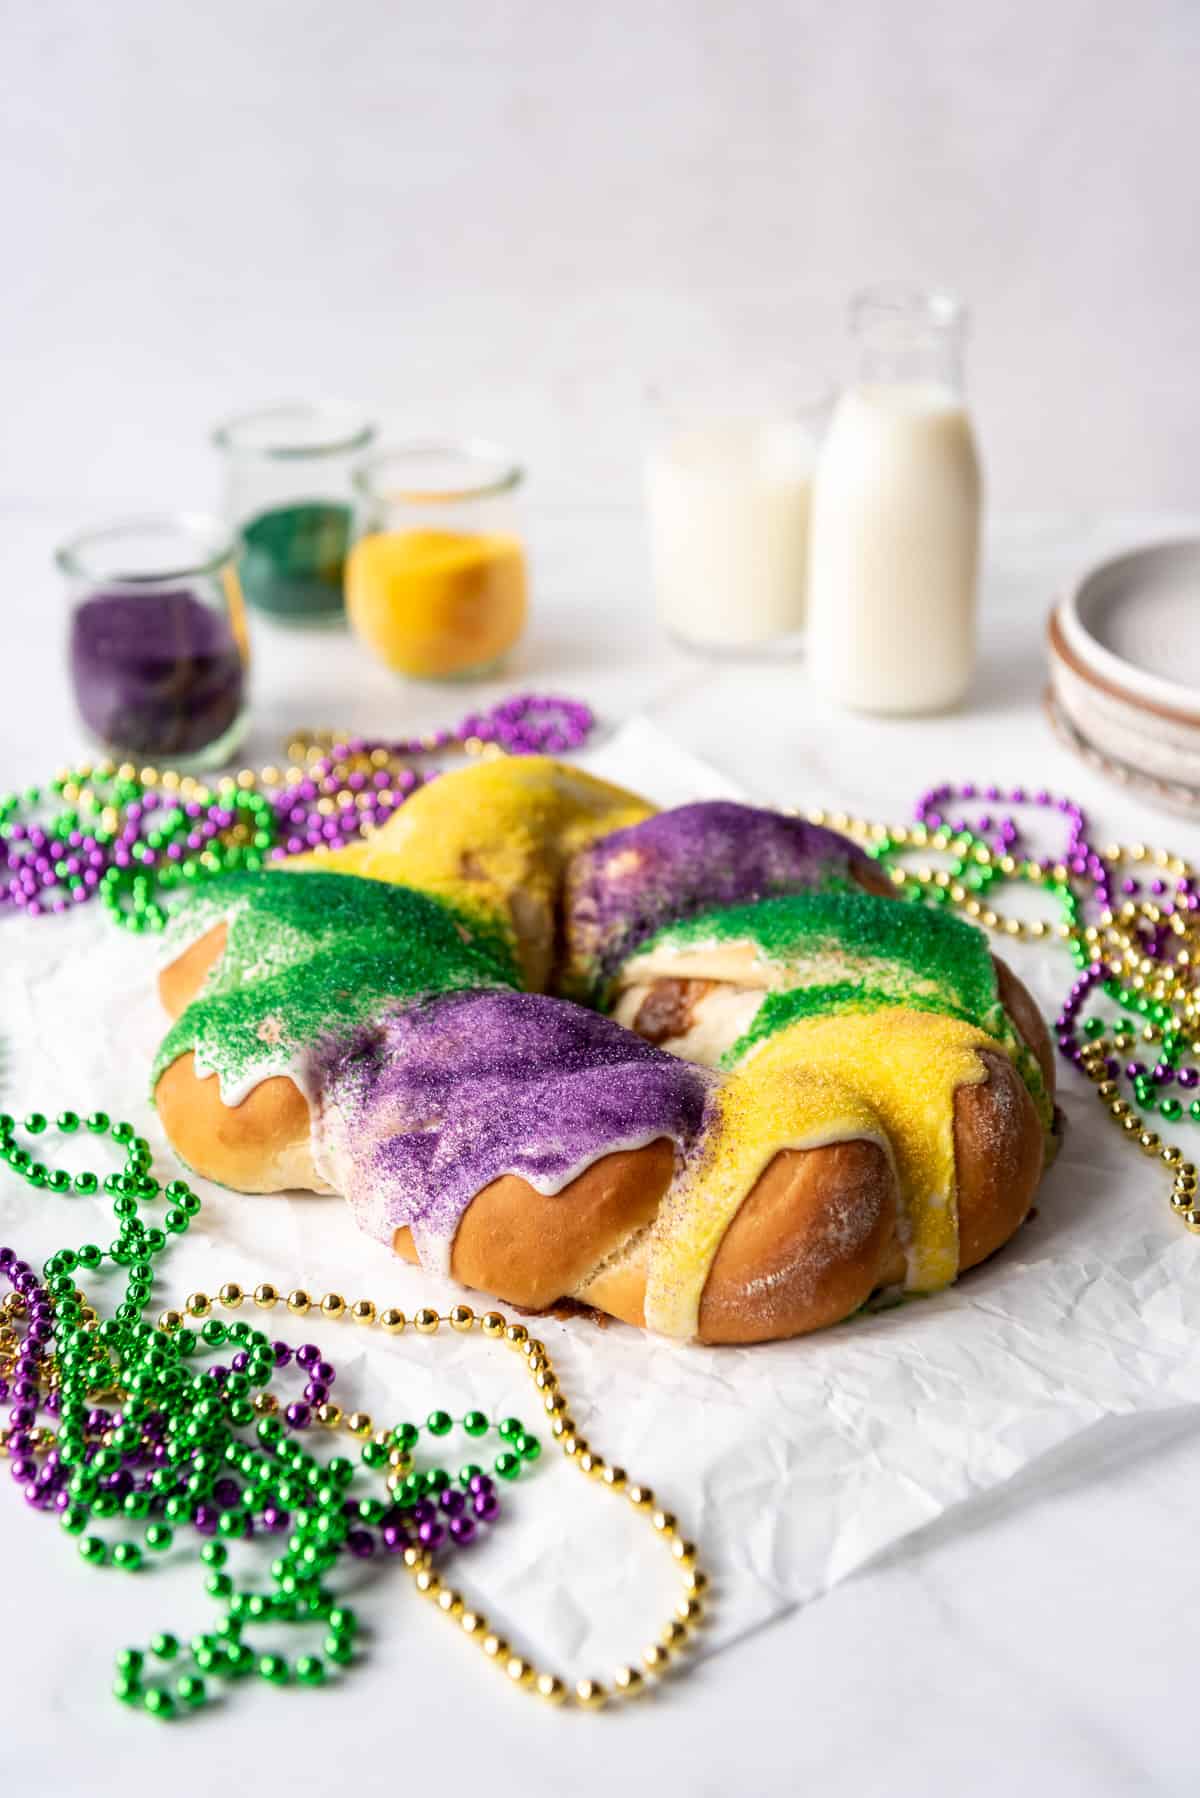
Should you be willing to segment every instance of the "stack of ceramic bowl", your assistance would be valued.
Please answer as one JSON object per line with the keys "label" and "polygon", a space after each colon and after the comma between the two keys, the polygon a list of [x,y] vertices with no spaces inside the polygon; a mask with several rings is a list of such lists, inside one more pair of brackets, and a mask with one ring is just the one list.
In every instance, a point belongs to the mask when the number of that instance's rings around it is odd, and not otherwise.
{"label": "stack of ceramic bowl", "polygon": [[1103,563],[1086,574],[1052,612],[1049,625],[1051,688],[1048,701],[1054,725],[1064,739],[1094,767],[1170,809],[1192,815],[1200,814],[1200,541],[1185,541],[1140,549]]}

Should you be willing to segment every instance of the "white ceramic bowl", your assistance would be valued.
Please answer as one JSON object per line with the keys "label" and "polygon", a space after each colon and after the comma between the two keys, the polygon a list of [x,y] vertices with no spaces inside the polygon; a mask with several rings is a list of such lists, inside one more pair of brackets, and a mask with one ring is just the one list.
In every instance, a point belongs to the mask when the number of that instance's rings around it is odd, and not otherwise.
{"label": "white ceramic bowl", "polygon": [[1200,540],[1155,545],[1125,554],[1088,571],[1052,612],[1049,627],[1050,668],[1054,696],[1060,710],[1079,736],[1101,755],[1150,783],[1200,790]]}

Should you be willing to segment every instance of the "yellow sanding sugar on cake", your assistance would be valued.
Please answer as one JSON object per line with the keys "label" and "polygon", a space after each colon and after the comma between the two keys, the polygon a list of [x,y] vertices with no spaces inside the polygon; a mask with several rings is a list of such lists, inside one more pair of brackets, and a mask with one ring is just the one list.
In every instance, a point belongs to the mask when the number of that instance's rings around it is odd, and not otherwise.
{"label": "yellow sanding sugar on cake", "polygon": [[546,756],[497,757],[442,775],[418,790],[384,826],[363,840],[331,852],[290,858],[282,865],[289,870],[316,868],[408,885],[450,900],[470,912],[483,912],[515,929],[531,985],[537,987],[546,975],[545,956],[526,954],[530,941],[545,936],[548,956],[557,891],[564,860],[596,838],[649,817],[656,809],[636,795]]}
{"label": "yellow sanding sugar on cake", "polygon": [[864,1138],[888,1148],[880,1118],[859,1091],[824,1072],[769,1061],[765,1054],[755,1057],[753,1071],[732,1073],[719,1093],[705,1139],[710,1147],[683,1170],[662,1202],[650,1236],[644,1316],[649,1329],[684,1341],[697,1335],[701,1297],[720,1244],[743,1200],[779,1151],[819,1147]]}
{"label": "yellow sanding sugar on cake", "polygon": [[906,1284],[910,1290],[933,1291],[951,1283],[957,1277],[959,1257],[953,1096],[960,1086],[982,1083],[988,1071],[976,1051],[983,1048],[1006,1054],[1005,1046],[962,1020],[924,1011],[885,1007],[874,1010],[801,1019],[777,1033],[740,1063],[747,1075],[790,1063],[825,1071],[871,1097],[894,1151],[903,1208],[902,1237],[908,1265]]}

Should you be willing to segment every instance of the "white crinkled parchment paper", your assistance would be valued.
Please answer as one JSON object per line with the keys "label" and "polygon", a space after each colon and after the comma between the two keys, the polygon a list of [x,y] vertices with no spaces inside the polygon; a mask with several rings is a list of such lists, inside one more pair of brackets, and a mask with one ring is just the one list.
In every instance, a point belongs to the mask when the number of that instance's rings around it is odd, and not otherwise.
{"label": "white crinkled parchment paper", "polygon": [[[1131,1155],[1102,1119],[1087,1086],[1066,1082],[1067,1141],[1030,1221],[1012,1245],[949,1292],[792,1343],[724,1351],[669,1345],[617,1324],[539,1320],[575,1414],[597,1450],[653,1486],[699,1543],[718,1586],[709,1650],[840,1581],[883,1549],[1107,1417],[1200,1404],[1198,1246],[1168,1214],[1164,1171]],[[678,1593],[667,1557],[622,1501],[589,1486],[548,1450],[488,1544],[462,1557],[453,1577],[517,1643],[580,1674],[601,1671],[651,1637]],[[147,1070],[164,1023],[153,992],[152,946],[116,930],[94,905],[61,921],[5,920],[0,931],[0,1103],[11,1109],[98,1106],[136,1120],[159,1149],[163,1138],[146,1098]],[[338,1199],[244,1197],[201,1184],[204,1209],[192,1232],[164,1257],[155,1303],[178,1303],[189,1290],[263,1279],[413,1308],[452,1294],[358,1234]],[[423,1417],[435,1402],[519,1415],[538,1428],[535,1394],[514,1357],[473,1338],[416,1339],[299,1321],[277,1311],[268,1320],[292,1342],[315,1335],[340,1366],[338,1396],[389,1422]],[[585,758],[591,768],[668,804],[736,790],[639,720]],[[36,1194],[0,1169],[0,1239],[39,1260],[54,1245],[113,1237],[111,1216],[99,1202]],[[1016,946],[1005,952],[1049,1012],[1071,974],[1065,952]],[[1,1512],[5,1531],[41,1529],[14,1504]]]}

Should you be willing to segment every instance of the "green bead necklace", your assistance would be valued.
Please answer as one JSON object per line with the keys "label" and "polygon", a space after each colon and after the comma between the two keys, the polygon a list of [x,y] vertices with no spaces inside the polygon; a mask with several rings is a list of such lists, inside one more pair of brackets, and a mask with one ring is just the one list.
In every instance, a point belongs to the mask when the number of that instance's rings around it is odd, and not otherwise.
{"label": "green bead necklace", "polygon": [[[312,1405],[298,1400],[284,1407],[270,1385],[294,1353],[241,1318],[225,1323],[209,1314],[196,1330],[175,1311],[148,1322],[155,1260],[200,1210],[200,1200],[184,1179],[162,1184],[152,1175],[150,1145],[127,1123],[63,1110],[55,1125],[68,1138],[83,1131],[121,1146],[125,1166],[106,1176],[51,1167],[18,1142],[16,1119],[0,1113],[0,1159],[32,1186],[62,1194],[110,1194],[118,1233],[106,1251],[92,1242],[53,1253],[43,1267],[43,1282],[8,1249],[0,1251],[0,1268],[15,1288],[4,1304],[0,1368],[16,1400],[4,1446],[31,1506],[55,1511],[86,1565],[133,1573],[173,1547],[180,1524],[209,1536],[201,1548],[207,1590],[222,1612],[213,1630],[185,1646],[167,1631],[117,1657],[115,1696],[163,1720],[207,1702],[207,1679],[238,1680],[255,1673],[269,1684],[321,1684],[330,1665],[345,1668],[357,1659],[357,1618],[335,1591],[331,1576],[347,1560],[390,1550],[427,1571],[438,1548],[463,1544],[499,1509],[491,1479],[475,1462],[459,1468],[456,1483],[445,1466],[415,1467],[412,1459],[422,1428],[409,1422],[377,1433],[362,1412],[344,1419],[360,1454],[320,1460],[299,1439],[312,1420]],[[468,1438],[478,1440],[494,1428],[504,1444],[495,1471],[509,1482],[541,1452],[538,1440],[514,1417],[493,1425],[483,1412],[471,1411],[460,1421]],[[256,1650],[244,1632],[257,1623],[305,1625],[323,1634],[323,1652],[289,1657]],[[264,1587],[236,1582],[227,1565],[231,1547],[253,1536],[286,1537]],[[125,1292],[112,1317],[102,1320],[76,1279],[100,1274],[106,1262],[126,1269]],[[310,1343],[294,1354],[330,1423],[327,1392],[336,1372]],[[388,1499],[354,1494],[355,1481],[373,1472],[385,1474]],[[456,1420],[436,1409],[422,1426],[431,1440],[445,1439]],[[49,1128],[46,1115],[31,1111],[22,1124],[35,1141]],[[234,1349],[232,1368],[199,1364],[226,1346]],[[38,1410],[56,1418],[56,1432],[36,1425]],[[164,1200],[160,1223],[142,1214]],[[193,1317],[212,1310],[189,1300]],[[119,1411],[100,1408],[115,1395]]]}
{"label": "green bead necklace", "polygon": [[[409,1319],[398,1308],[260,1283],[251,1293],[231,1280],[212,1298],[200,1291],[148,1322],[155,1256],[188,1227],[201,1202],[185,1180],[156,1181],[148,1143],[127,1123],[63,1110],[55,1122],[60,1133],[109,1139],[124,1150],[124,1169],[106,1176],[50,1167],[18,1142],[16,1119],[0,1113],[0,1161],[32,1185],[61,1195],[109,1193],[119,1229],[107,1252],[92,1242],[51,1255],[39,1276],[9,1248],[0,1247],[0,1274],[13,1289],[0,1304],[0,1385],[15,1402],[0,1448],[34,1509],[56,1511],[86,1565],[140,1574],[175,1544],[181,1525],[207,1534],[200,1551],[207,1593],[220,1610],[213,1628],[184,1641],[168,1630],[117,1654],[113,1691],[122,1704],[164,1721],[202,1709],[217,1692],[254,1677],[272,1686],[321,1687],[363,1659],[359,1620],[333,1583],[347,1556],[396,1555],[419,1593],[519,1689],[546,1702],[589,1710],[637,1696],[672,1672],[708,1616],[709,1579],[672,1511],[595,1449],[579,1431],[545,1343],[499,1312],[419,1307]],[[625,1500],[664,1544],[684,1587],[672,1615],[635,1664],[619,1664],[610,1680],[566,1680],[524,1658],[457,1589],[443,1582],[434,1563],[440,1547],[465,1541],[500,1508],[492,1478],[478,1464],[414,1466],[419,1437],[443,1444],[457,1422],[444,1408],[380,1431],[365,1411],[344,1412],[328,1393],[332,1372],[311,1343],[294,1352],[238,1316],[224,1323],[213,1310],[239,1311],[251,1295],[255,1307],[379,1327],[387,1334],[474,1333],[519,1355],[561,1454],[599,1490]],[[506,1484],[541,1457],[541,1442],[513,1415],[494,1423],[475,1408],[456,1420],[473,1446],[493,1431],[504,1445],[492,1464]],[[101,1272],[106,1261],[127,1270],[125,1296],[106,1320],[75,1281]],[[292,1657],[254,1646],[255,1625],[284,1623],[315,1632],[318,1642]],[[285,1537],[264,1584],[230,1572],[230,1554],[247,1555],[263,1535]],[[359,1452],[320,1460],[300,1438],[310,1423],[349,1434]],[[282,1407],[270,1384],[292,1359],[310,1375],[306,1400]],[[354,1482],[371,1473],[382,1476],[387,1498],[355,1495]],[[233,1346],[233,1366],[197,1368],[206,1355]],[[50,1128],[44,1114],[31,1112],[22,1127],[34,1139]],[[164,1200],[161,1223],[147,1223],[141,1211]],[[40,1409],[58,1428],[36,1424]]]}
{"label": "green bead necklace", "polygon": [[[1180,1098],[1200,1089],[1200,988],[1194,972],[1200,964],[1200,874],[1178,855],[1140,843],[1092,849],[1083,837],[1083,813],[1068,801],[1057,804],[1075,823],[1066,861],[1046,862],[1018,856],[990,846],[977,834],[919,818],[913,826],[889,827],[843,813],[807,812],[809,820],[850,834],[881,862],[902,897],[959,908],[967,918],[1006,939],[1058,942],[1069,950],[1077,975],[1054,1025],[1059,1052],[1091,1081],[1108,1117],[1139,1153],[1160,1163],[1170,1174],[1169,1208],[1191,1234],[1200,1235],[1200,1170],[1177,1142],[1164,1142],[1147,1117],[1156,1110],[1167,1124],[1200,1123],[1200,1098]],[[1060,908],[1057,920],[1003,915],[992,903],[991,887],[1012,881],[1048,892]],[[1096,991],[1121,1010],[1116,1020],[1080,1015]],[[910,868],[903,858],[930,849],[950,858],[949,865]],[[1150,876],[1149,896],[1132,873],[1121,881],[1126,900],[1117,900],[1113,888],[1126,867]],[[1119,1057],[1141,1046],[1148,1059],[1122,1064]],[[1089,896],[1097,909],[1093,922],[1084,922],[1084,900]],[[1136,1107],[1121,1094],[1121,1075],[1131,1084]],[[1022,804],[1029,796],[1014,791],[1012,801]],[[927,794],[919,812],[940,794]]]}

